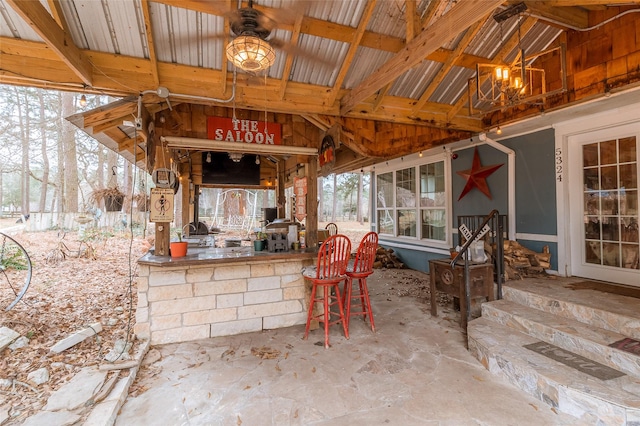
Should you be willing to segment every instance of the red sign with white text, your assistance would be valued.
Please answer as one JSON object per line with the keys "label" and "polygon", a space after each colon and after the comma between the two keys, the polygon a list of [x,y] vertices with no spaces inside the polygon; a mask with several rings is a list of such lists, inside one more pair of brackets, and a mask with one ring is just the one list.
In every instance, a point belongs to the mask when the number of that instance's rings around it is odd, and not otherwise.
{"label": "red sign with white text", "polygon": [[236,119],[220,117],[207,117],[207,135],[208,139],[230,142],[238,142],[260,144],[281,145],[282,141],[281,130],[281,124],[254,120]]}
{"label": "red sign with white text", "polygon": [[300,178],[296,177],[294,179],[294,191],[296,198],[296,207],[295,216],[298,221],[302,221],[306,216],[306,205],[307,183],[307,177]]}

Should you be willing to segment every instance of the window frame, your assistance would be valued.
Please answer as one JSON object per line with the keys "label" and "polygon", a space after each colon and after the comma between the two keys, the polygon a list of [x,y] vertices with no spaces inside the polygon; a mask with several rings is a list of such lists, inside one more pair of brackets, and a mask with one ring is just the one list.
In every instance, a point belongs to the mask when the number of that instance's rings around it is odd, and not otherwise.
{"label": "window frame", "polygon": [[[386,195],[390,198],[385,198],[386,206],[382,206],[377,195],[375,199],[374,209],[375,213],[375,228],[382,238],[389,240],[402,241],[423,246],[447,248],[451,247],[452,242],[452,191],[450,156],[441,154],[432,156],[407,160],[403,158],[377,165],[374,169],[375,175],[374,181],[376,194],[379,190],[380,175],[391,173],[391,182],[387,181],[387,186],[391,186],[391,193]],[[434,165],[439,162],[443,162],[444,192],[444,206],[421,206],[421,195],[422,197],[420,174],[422,166]],[[422,217],[423,211],[443,210],[445,220],[443,240],[428,238],[423,235],[423,229]],[[415,203],[413,207],[398,206],[398,172],[413,168],[414,190]],[[413,210],[415,217],[415,236],[399,235],[398,214],[400,210]],[[392,233],[381,231],[380,220],[389,216],[393,218]]]}

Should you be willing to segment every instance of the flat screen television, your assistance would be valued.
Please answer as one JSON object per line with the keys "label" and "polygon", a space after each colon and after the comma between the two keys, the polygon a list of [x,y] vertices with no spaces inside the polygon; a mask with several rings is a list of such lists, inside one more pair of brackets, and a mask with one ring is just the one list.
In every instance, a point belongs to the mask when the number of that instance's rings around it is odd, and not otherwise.
{"label": "flat screen television", "polygon": [[202,176],[202,183],[216,185],[252,185],[256,186],[260,185],[260,165],[256,163],[256,155],[250,154],[244,154],[239,162],[235,162],[231,160],[226,152],[202,152],[202,163],[203,167]]}

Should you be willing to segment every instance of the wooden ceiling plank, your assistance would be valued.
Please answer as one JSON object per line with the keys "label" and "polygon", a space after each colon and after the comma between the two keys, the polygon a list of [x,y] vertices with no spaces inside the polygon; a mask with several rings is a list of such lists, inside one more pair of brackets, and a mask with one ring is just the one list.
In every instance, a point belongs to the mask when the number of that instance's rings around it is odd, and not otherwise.
{"label": "wooden ceiling plank", "polygon": [[366,4],[361,17],[357,28],[350,42],[350,46],[344,60],[340,70],[337,76],[333,87],[328,96],[328,105],[333,105],[349,70],[353,59],[356,53],[365,30],[378,0],[369,0]]}
{"label": "wooden ceiling plank", "polygon": [[70,35],[63,30],[40,2],[27,0],[7,0],[7,2],[32,28],[60,57],[85,84],[91,86],[93,82],[92,71],[92,66],[85,54],[75,45]]}
{"label": "wooden ceiling plank", "polygon": [[460,32],[465,30],[501,4],[503,0],[469,0],[455,4],[450,11],[436,21],[410,42],[398,53],[368,77],[348,94],[342,101],[341,114],[345,115],[359,103],[424,59],[429,54],[452,39]]}
{"label": "wooden ceiling plank", "polygon": [[417,102],[410,115],[416,115],[423,107],[442,82],[464,50],[466,49],[472,40],[473,40],[489,18],[487,15],[485,18],[471,26],[467,31],[454,50],[450,54],[449,58],[442,66],[436,75],[432,80]]}
{"label": "wooden ceiling plank", "polygon": [[149,54],[150,66],[150,70],[152,77],[154,84],[155,82],[156,87],[160,85],[158,70],[157,59],[153,34],[151,21],[149,0],[141,0],[141,5],[145,27],[145,32]]}
{"label": "wooden ceiling plank", "polygon": [[[520,25],[520,32],[521,36],[519,37],[517,33],[513,34],[512,36],[495,55],[493,60],[487,62],[489,63],[494,64],[503,63],[504,56],[511,52],[518,44],[521,37],[528,33],[533,27],[537,21],[537,19],[530,17],[524,19]],[[467,103],[469,100],[469,94],[466,89],[460,98],[453,106],[449,114],[449,118],[453,120],[453,119]]]}

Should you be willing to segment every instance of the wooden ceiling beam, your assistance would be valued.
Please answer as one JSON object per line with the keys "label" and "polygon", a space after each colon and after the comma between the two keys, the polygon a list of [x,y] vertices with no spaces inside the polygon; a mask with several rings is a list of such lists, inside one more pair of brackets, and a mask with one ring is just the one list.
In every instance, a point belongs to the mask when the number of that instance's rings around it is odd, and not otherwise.
{"label": "wooden ceiling beam", "polygon": [[562,7],[550,6],[547,2],[533,1],[526,2],[527,8],[526,14],[530,14],[543,20],[547,20],[557,25],[563,25],[572,28],[587,28],[589,25],[588,17],[589,13],[588,11],[577,7]]}
{"label": "wooden ceiling beam", "polygon": [[62,60],[84,84],[91,86],[93,82],[91,63],[85,55],[74,43],[70,35],[63,30],[40,2],[28,0],[5,0],[22,18],[44,41],[49,47],[55,51]]}
{"label": "wooden ceiling beam", "polygon": [[410,42],[398,53],[376,71],[370,75],[347,95],[341,102],[341,114],[345,115],[359,103],[396,78],[420,62],[428,55],[453,38],[460,32],[468,28],[502,3],[502,0],[469,0],[456,4],[445,14]]}
{"label": "wooden ceiling beam", "polygon": [[79,113],[83,118],[83,127],[86,128],[92,127],[116,119],[121,119],[126,116],[137,113],[137,96],[130,96],[130,97],[112,102],[106,105],[100,106],[89,111]]}

